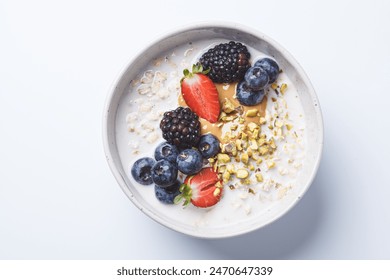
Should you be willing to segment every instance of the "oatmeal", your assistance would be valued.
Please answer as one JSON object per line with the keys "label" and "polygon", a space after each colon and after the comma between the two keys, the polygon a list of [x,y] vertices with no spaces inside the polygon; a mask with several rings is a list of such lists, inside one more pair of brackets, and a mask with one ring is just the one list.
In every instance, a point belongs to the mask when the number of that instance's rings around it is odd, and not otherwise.
{"label": "oatmeal", "polygon": [[[277,62],[249,46],[236,45],[216,39],[212,41],[199,41],[182,45],[154,60],[128,85],[127,104],[118,113],[118,118],[128,128],[118,132],[117,140],[123,164],[129,168],[128,177],[146,202],[173,219],[178,219],[185,224],[201,227],[226,225],[241,219],[253,219],[269,209],[272,202],[281,200],[293,190],[305,160],[305,122],[299,96],[292,82],[283,71],[283,65],[278,66],[276,74],[273,64]],[[238,66],[236,72],[210,71],[199,67],[199,62],[211,67],[208,58],[214,54],[209,51],[223,42],[223,48],[235,48]],[[141,182],[154,182],[149,186]],[[220,58],[230,62],[230,58]]]}

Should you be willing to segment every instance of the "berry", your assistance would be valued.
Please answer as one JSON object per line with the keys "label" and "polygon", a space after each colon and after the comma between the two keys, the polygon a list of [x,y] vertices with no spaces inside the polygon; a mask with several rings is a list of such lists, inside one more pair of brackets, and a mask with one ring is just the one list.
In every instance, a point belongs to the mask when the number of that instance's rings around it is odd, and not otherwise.
{"label": "berry", "polygon": [[131,173],[134,179],[139,183],[143,185],[148,185],[153,183],[151,171],[152,168],[155,163],[154,159],[148,157],[144,157],[137,160],[133,165],[131,169]]}
{"label": "berry", "polygon": [[252,90],[246,85],[245,81],[244,81],[239,84],[237,88],[237,92],[236,96],[238,100],[241,105],[249,106],[253,106],[259,104],[263,99],[265,95],[265,93],[264,89],[257,91]]}
{"label": "berry", "polygon": [[154,156],[156,160],[158,160],[165,159],[173,163],[177,162],[176,161],[176,159],[179,153],[179,151],[177,147],[168,143],[169,142],[163,142],[159,144],[155,150]]}
{"label": "berry", "polygon": [[179,170],[183,173],[187,175],[192,175],[197,173],[202,169],[203,163],[203,159],[201,154],[198,150],[194,149],[186,149],[181,152],[180,153],[177,158],[177,165]]}
{"label": "berry", "polygon": [[179,107],[172,111],[165,112],[162,119],[160,123],[160,127],[162,131],[163,138],[169,143],[174,145],[179,148],[190,148],[197,145],[199,141],[200,137],[200,123],[197,115],[190,110],[192,109],[188,108]]}
{"label": "berry", "polygon": [[260,67],[264,69],[268,74],[269,78],[269,84],[274,83],[276,80],[279,74],[279,67],[277,63],[272,59],[268,58],[264,58],[262,59],[257,61],[254,65],[254,67]]}
{"label": "berry", "polygon": [[178,204],[182,200],[184,199],[184,206],[188,205],[191,202],[194,206],[202,208],[210,207],[218,203],[221,198],[223,189],[222,186],[222,181],[218,178],[218,173],[214,171],[212,167],[202,169],[197,175],[191,176],[187,176],[184,182],[180,187],[180,194],[175,198],[174,203]]}
{"label": "berry", "polygon": [[268,73],[262,68],[260,67],[253,67],[249,68],[245,75],[245,81],[248,87],[249,87],[253,90],[258,91],[265,88],[268,85],[269,79]]}
{"label": "berry", "polygon": [[220,143],[218,139],[212,134],[206,134],[202,136],[201,137],[198,146],[198,148],[201,153],[203,157],[207,159],[213,157],[219,152],[220,148]]}
{"label": "berry", "polygon": [[207,120],[212,123],[217,123],[220,112],[220,107],[217,88],[211,79],[204,74],[203,67],[198,64],[193,66],[191,73],[187,68],[183,72],[184,76],[181,81],[181,89],[182,95],[187,105],[200,117]]}
{"label": "berry", "polygon": [[153,182],[158,185],[162,187],[166,187],[170,186],[176,181],[178,173],[178,170],[176,165],[168,161],[168,160],[163,159],[158,161],[157,161],[151,170]]}
{"label": "berry", "polygon": [[157,199],[161,202],[165,204],[173,204],[174,200],[174,198],[180,194],[180,193],[179,189],[181,184],[180,183],[179,181],[174,181],[176,182],[172,185],[168,187],[164,188],[160,186],[156,185],[155,186],[155,195]]}
{"label": "berry", "polygon": [[232,41],[228,43],[222,43],[210,49],[205,53],[201,57],[199,61],[202,65],[204,69],[210,69],[210,71],[207,75],[210,77],[213,82],[218,83],[228,83],[241,81],[245,74],[245,73],[250,66],[249,60],[250,58],[250,54],[248,51],[246,46],[238,42]]}

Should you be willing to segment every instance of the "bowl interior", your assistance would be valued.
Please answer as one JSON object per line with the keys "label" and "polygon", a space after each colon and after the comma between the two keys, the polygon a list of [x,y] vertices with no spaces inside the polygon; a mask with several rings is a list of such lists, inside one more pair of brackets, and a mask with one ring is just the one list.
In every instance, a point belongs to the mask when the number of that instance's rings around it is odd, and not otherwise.
{"label": "bowl interior", "polygon": [[[245,27],[213,24],[214,25],[199,25],[177,31],[154,42],[129,63],[116,82],[107,100],[104,118],[104,139],[106,156],[111,169],[124,192],[139,209],[156,221],[172,229],[189,235],[206,238],[216,238],[233,236],[245,233],[263,227],[285,214],[299,200],[309,187],[314,177],[318,167],[322,151],[323,135],[322,119],[318,101],[315,93],[306,75],[294,58],[276,42],[257,31],[251,30]],[[149,202],[137,189],[129,178],[129,168],[123,161],[120,155],[122,147],[118,139],[122,134],[121,127],[118,123],[124,120],[120,108],[125,106],[128,93],[128,85],[144,70],[146,65],[156,58],[180,45],[201,40],[213,40],[214,38],[239,41],[275,59],[288,77],[293,82],[302,104],[306,126],[306,158],[295,188],[287,196],[271,205],[267,210],[244,220],[219,225],[214,227],[210,225],[201,227],[188,223],[172,215],[165,214],[163,210],[154,204]]]}

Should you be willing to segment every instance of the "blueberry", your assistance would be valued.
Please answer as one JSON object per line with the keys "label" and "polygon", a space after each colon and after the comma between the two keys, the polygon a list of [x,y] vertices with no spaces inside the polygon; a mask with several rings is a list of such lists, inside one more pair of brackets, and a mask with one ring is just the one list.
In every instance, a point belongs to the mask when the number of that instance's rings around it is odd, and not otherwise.
{"label": "blueberry", "polygon": [[236,96],[238,100],[241,105],[250,106],[256,105],[260,103],[263,99],[265,95],[265,93],[264,89],[257,91],[251,89],[246,85],[245,81],[243,81],[238,85],[237,90],[237,92]]}
{"label": "blueberry", "polygon": [[204,134],[200,139],[198,146],[198,148],[204,158],[209,158],[214,156],[218,153],[220,148],[219,144],[220,144],[219,140],[212,134]]}
{"label": "blueberry", "polygon": [[169,142],[164,142],[160,144],[159,144],[155,150],[155,151],[154,155],[156,160],[166,159],[167,160],[173,163],[176,163],[176,159],[179,153],[179,151],[177,147],[168,143]]}
{"label": "blueberry", "polygon": [[131,169],[131,173],[134,179],[139,183],[143,185],[148,185],[153,183],[151,170],[154,164],[155,164],[155,160],[151,158],[147,157],[145,157],[137,160],[133,165]]}
{"label": "blueberry", "polygon": [[180,194],[180,193],[179,189],[181,184],[180,182],[176,180],[174,184],[165,188],[161,187],[162,186],[155,185],[155,195],[157,199],[161,202],[165,204],[171,204],[175,203],[173,202],[175,197]]}
{"label": "blueberry", "polygon": [[257,91],[262,89],[266,87],[267,86],[269,81],[269,77],[267,71],[260,67],[252,67],[247,70],[247,71],[244,78],[245,78],[246,85],[252,89]]}
{"label": "blueberry", "polygon": [[168,160],[163,159],[158,161],[157,161],[151,170],[153,182],[158,185],[162,187],[166,187],[171,185],[176,181],[178,173],[178,169],[177,169],[176,165],[168,161]]}
{"label": "blueberry", "polygon": [[268,74],[269,78],[269,84],[275,82],[279,74],[279,67],[277,63],[272,59],[268,58],[264,58],[262,59],[257,61],[254,65],[254,67],[260,67],[264,69]]}
{"label": "blueberry", "polygon": [[181,172],[187,175],[193,175],[197,173],[202,169],[203,163],[203,159],[201,154],[198,150],[194,149],[186,149],[182,151],[181,151],[177,158],[177,162],[178,168]]}

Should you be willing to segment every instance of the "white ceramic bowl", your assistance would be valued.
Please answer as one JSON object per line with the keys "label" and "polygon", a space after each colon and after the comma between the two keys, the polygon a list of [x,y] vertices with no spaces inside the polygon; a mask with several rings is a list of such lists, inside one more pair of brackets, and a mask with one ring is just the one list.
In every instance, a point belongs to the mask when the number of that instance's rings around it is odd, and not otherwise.
{"label": "white ceramic bowl", "polygon": [[[130,62],[115,82],[107,99],[104,111],[103,129],[104,147],[107,160],[112,171],[121,188],[135,206],[151,218],[165,226],[182,233],[203,238],[218,238],[235,236],[258,229],[272,222],[286,214],[300,199],[307,190],[315,177],[320,161],[323,143],[323,126],[321,113],[318,100],[314,90],[308,78],[296,60],[281,46],[273,40],[260,32],[234,23],[212,23],[210,24],[196,24],[173,32],[157,40],[148,46]],[[149,195],[153,196],[153,190],[145,190],[148,186],[137,186],[131,178],[129,163],[137,158],[127,150],[128,135],[125,124],[125,113],[129,96],[129,84],[138,77],[155,58],[170,52],[179,45],[204,40],[215,40],[232,40],[239,41],[254,49],[274,58],[294,85],[299,96],[304,113],[305,122],[306,154],[305,161],[294,190],[283,198],[270,204],[265,211],[258,213],[253,213],[247,218],[235,221],[230,219],[213,226],[213,222],[202,223],[189,221],[191,218],[179,216],[182,215],[171,208],[181,206],[160,206],[156,199],[145,197]],[[190,217],[203,216],[207,215],[207,211],[194,208],[185,211],[191,212]],[[151,151],[149,156],[153,156]]]}

